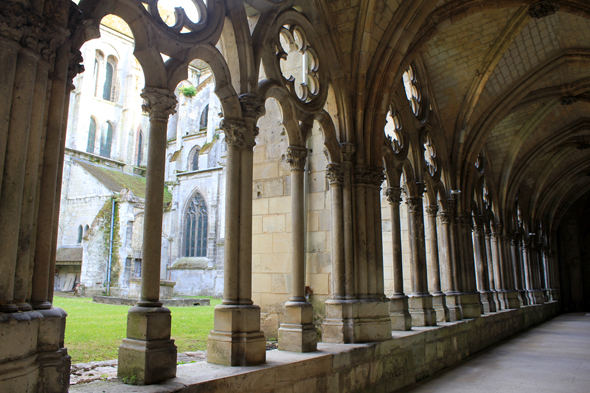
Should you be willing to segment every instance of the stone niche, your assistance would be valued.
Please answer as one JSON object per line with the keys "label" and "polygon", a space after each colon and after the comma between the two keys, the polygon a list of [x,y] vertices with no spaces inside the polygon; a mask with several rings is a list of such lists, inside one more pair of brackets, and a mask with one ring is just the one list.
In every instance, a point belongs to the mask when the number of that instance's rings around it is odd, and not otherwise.
{"label": "stone niche", "polygon": [[194,296],[215,296],[215,287],[217,272],[213,260],[205,257],[185,257],[177,260],[173,265],[168,268],[171,280],[176,281],[175,293],[183,295]]}
{"label": "stone niche", "polygon": [[[160,280],[160,299],[172,299],[173,297],[174,288],[177,282],[165,280]],[[141,278],[131,278],[129,281],[129,297],[132,298],[139,299],[141,290]]]}

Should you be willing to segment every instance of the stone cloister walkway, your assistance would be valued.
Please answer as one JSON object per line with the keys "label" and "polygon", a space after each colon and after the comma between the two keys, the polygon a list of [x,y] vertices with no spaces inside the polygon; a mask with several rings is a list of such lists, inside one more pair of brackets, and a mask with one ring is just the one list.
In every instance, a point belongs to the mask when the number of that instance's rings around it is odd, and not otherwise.
{"label": "stone cloister walkway", "polygon": [[456,393],[499,392],[505,393],[514,392],[523,393],[532,392],[536,393],[551,392],[586,393],[590,392],[590,314],[564,314],[487,350],[468,358],[457,366],[442,371],[400,392],[409,393],[450,392]]}

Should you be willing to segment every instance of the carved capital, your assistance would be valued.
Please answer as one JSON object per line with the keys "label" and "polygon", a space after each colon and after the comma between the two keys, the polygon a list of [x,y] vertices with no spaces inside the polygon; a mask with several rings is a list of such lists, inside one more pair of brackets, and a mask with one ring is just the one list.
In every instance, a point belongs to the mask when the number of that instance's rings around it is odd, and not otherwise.
{"label": "carved capital", "polygon": [[436,217],[438,210],[438,205],[434,204],[432,205],[428,205],[425,207],[425,211],[427,215],[428,216],[432,216]]}
{"label": "carved capital", "polygon": [[340,145],[342,146],[341,147],[344,161],[351,162],[353,158],[356,148],[354,144],[350,143],[344,143]]}
{"label": "carved capital", "polygon": [[240,102],[243,116],[248,118],[257,119],[264,113],[264,101],[255,94],[251,93],[247,93],[239,97]]}
{"label": "carved capital", "polygon": [[559,9],[559,2],[552,0],[541,0],[531,5],[529,9],[529,15],[533,18],[538,19],[546,17],[555,14]]}
{"label": "carved capital", "polygon": [[70,54],[70,59],[68,67],[68,86],[70,90],[74,90],[73,80],[77,75],[85,71],[83,63],[83,58],[80,51],[76,49],[71,49]]}
{"label": "carved capital", "polygon": [[473,231],[476,236],[481,236],[483,233],[484,232],[482,227],[476,225],[476,226],[473,227]]}
{"label": "carved capital", "polygon": [[344,169],[341,164],[335,163],[330,163],[327,167],[326,172],[326,176],[329,180],[330,184],[339,183],[343,183],[344,179]]}
{"label": "carved capital", "polygon": [[401,203],[402,199],[401,200],[401,195],[403,191],[403,188],[399,187],[390,187],[385,190],[385,194],[389,203],[394,204],[392,203],[397,203],[397,204]]}
{"label": "carved capital", "polygon": [[144,101],[142,105],[142,110],[150,115],[150,119],[167,120],[170,115],[176,113],[175,106],[176,108],[177,102],[175,96],[166,89],[162,89],[153,87],[145,87],[141,95]]}
{"label": "carved capital", "polygon": [[367,167],[361,166],[355,166],[354,169],[354,180],[355,184],[370,184],[371,176],[371,171],[366,168]]}
{"label": "carved capital", "polygon": [[246,135],[247,131],[247,125],[242,121],[238,121],[226,119],[223,119],[220,124],[220,129],[224,130],[226,143],[230,146],[241,148],[246,145],[245,140]]}
{"label": "carved capital", "polygon": [[485,235],[486,239],[488,239],[492,237],[492,231],[488,229],[486,230],[485,231]]}
{"label": "carved capital", "polygon": [[448,211],[442,211],[437,215],[440,217],[441,221],[441,223],[445,224],[449,224],[452,222],[453,214],[452,212]]}
{"label": "carved capital", "polygon": [[457,218],[459,223],[466,226],[471,226],[472,222],[472,214],[469,212],[462,212],[458,213],[457,214]]}
{"label": "carved capital", "polygon": [[422,197],[409,197],[405,199],[408,206],[408,212],[413,213],[419,213],[417,214],[423,213]]}
{"label": "carved capital", "polygon": [[290,164],[292,171],[296,171],[303,172],[305,166],[307,155],[307,149],[303,147],[288,147],[288,150],[286,162]]}

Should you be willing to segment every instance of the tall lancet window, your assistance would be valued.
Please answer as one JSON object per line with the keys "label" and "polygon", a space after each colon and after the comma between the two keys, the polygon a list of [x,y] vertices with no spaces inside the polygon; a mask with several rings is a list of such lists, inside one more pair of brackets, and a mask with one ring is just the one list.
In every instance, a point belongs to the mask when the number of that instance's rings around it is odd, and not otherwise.
{"label": "tall lancet window", "polygon": [[196,192],[190,201],[185,214],[184,253],[183,253],[185,257],[205,257],[207,253],[207,237],[208,219],[207,208],[204,199],[200,193]]}
{"label": "tall lancet window", "polygon": [[96,132],[96,122],[94,118],[90,118],[90,122],[89,129],[87,145],[87,153],[95,154],[94,153],[95,146]]}
{"label": "tall lancet window", "polygon": [[100,144],[100,156],[110,158],[112,145],[113,127],[110,122],[106,122],[103,127],[101,135]]}

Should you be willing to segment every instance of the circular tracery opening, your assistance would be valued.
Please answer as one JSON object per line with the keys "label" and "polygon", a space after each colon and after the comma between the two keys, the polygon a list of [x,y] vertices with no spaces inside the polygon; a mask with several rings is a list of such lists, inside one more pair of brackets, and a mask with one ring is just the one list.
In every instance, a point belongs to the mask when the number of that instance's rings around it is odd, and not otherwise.
{"label": "circular tracery opening", "polygon": [[279,44],[277,48],[277,54],[280,60],[280,69],[283,76],[288,82],[296,95],[302,102],[307,103],[313,100],[319,94],[320,86],[318,73],[319,67],[319,60],[316,52],[310,45],[304,31],[301,27],[294,25],[285,25],[280,29],[279,36]]}
{"label": "circular tracery opening", "polygon": [[418,80],[417,79],[416,74],[412,66],[409,66],[406,71],[403,75],[403,79],[405,90],[406,96],[411,105],[412,111],[417,117],[420,113],[420,105],[421,97]]}
{"label": "circular tracery opening", "polygon": [[424,139],[424,157],[427,169],[430,175],[430,176],[434,177],[438,170],[437,162],[436,157],[436,149],[433,141],[431,136],[429,132],[426,132]]}
{"label": "circular tracery opening", "polygon": [[394,152],[398,155],[404,147],[403,138],[401,132],[402,127],[401,120],[399,116],[394,109],[390,109],[387,115],[386,123],[384,131],[386,136],[390,142]]}

